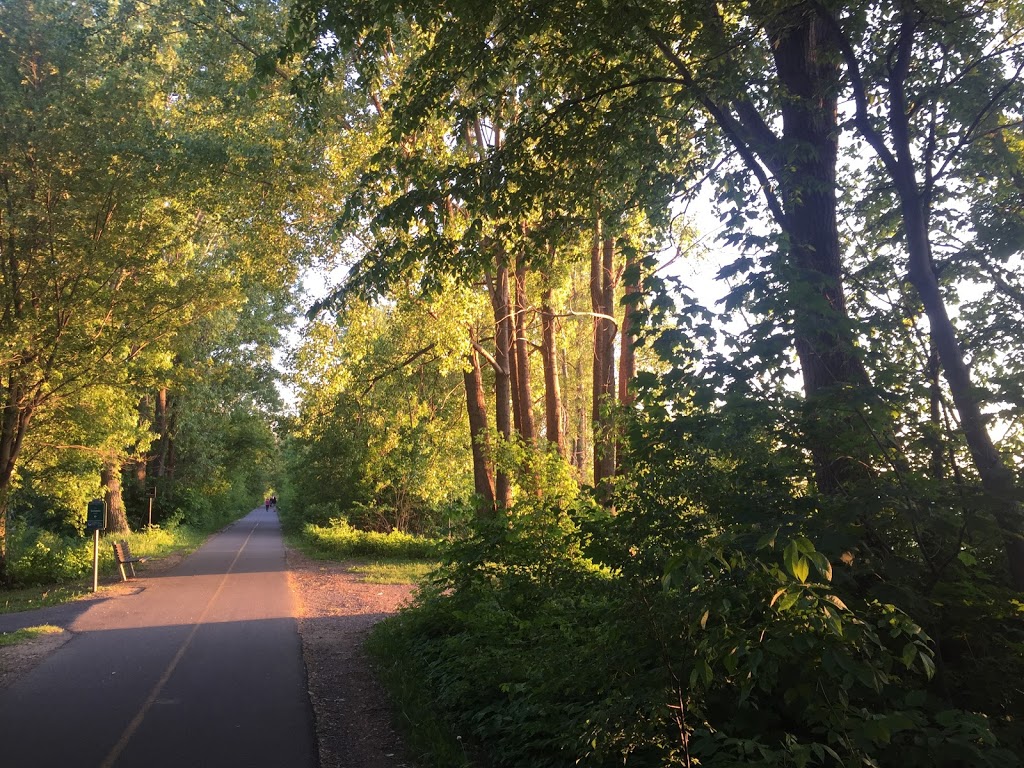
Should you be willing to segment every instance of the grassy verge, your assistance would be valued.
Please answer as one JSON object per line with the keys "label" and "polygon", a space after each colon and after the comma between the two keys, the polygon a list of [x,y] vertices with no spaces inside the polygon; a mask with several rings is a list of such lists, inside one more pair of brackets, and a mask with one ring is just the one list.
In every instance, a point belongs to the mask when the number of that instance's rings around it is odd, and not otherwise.
{"label": "grassy verge", "polygon": [[63,631],[60,627],[49,625],[41,625],[37,626],[25,628],[6,633],[0,633],[0,648],[13,646],[40,636],[52,634],[58,634]]}
{"label": "grassy verge", "polygon": [[0,590],[0,613],[9,613],[36,609],[73,601],[91,592],[91,581],[78,583],[36,586],[5,590]]}
{"label": "grassy verge", "polygon": [[345,523],[338,523],[328,526],[306,525],[298,539],[299,545],[307,555],[315,559],[338,560],[354,558],[374,558],[391,561],[410,560],[434,560],[439,556],[440,540],[393,531],[388,534],[358,530]]}
{"label": "grassy verge", "polygon": [[[12,589],[0,590],[0,614],[35,609],[69,602],[91,593],[91,568],[92,542],[78,542],[78,549],[86,550],[87,575],[62,582],[46,581],[44,569],[40,568],[40,573],[35,576],[36,584]],[[130,542],[133,554],[155,560],[173,555],[185,555],[195,550],[204,542],[208,534],[185,526],[177,526],[169,529],[156,528],[131,534],[126,537]],[[109,538],[101,538],[99,551],[101,580],[118,574]],[[57,551],[45,553],[55,562],[70,559]],[[83,556],[83,552],[75,552],[75,556]]]}
{"label": "grassy verge", "polygon": [[389,693],[396,712],[396,721],[404,741],[417,765],[427,768],[471,768],[474,764],[468,756],[461,739],[453,734],[451,728],[438,717],[435,697],[418,669],[410,660],[413,656],[409,643],[409,634],[400,629],[404,617],[400,615],[376,624],[367,640],[366,647],[381,681]]}
{"label": "grassy verge", "polygon": [[362,576],[363,580],[370,583],[389,584],[415,583],[423,579],[436,567],[439,556],[440,541],[395,531],[387,534],[357,530],[344,523],[339,523],[328,526],[307,525],[300,533],[288,536],[290,542],[312,559],[338,561],[356,561],[350,570]]}
{"label": "grassy verge", "polygon": [[379,560],[377,561],[351,566],[350,571],[361,575],[363,582],[381,584],[407,584],[418,583],[427,577],[439,565],[435,562],[419,560],[408,561],[392,560]]}

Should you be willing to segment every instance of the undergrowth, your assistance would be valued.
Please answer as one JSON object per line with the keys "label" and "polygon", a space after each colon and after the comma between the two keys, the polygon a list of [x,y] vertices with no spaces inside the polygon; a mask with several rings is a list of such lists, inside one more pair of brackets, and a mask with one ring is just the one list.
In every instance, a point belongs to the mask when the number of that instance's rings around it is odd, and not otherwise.
{"label": "undergrowth", "polygon": [[807,538],[764,538],[755,545],[723,532],[676,544],[656,557],[637,558],[622,550],[612,567],[598,567],[590,553],[610,553],[615,541],[597,541],[565,513],[535,509],[479,530],[475,537],[454,546],[451,560],[421,593],[416,605],[376,627],[369,647],[395,700],[420,764],[437,768],[477,764],[505,768],[648,768],[701,765],[710,768],[814,766],[1003,767],[1019,764],[1012,751],[999,743],[986,717],[950,706],[931,681],[937,671],[933,643],[922,628],[898,608],[869,599],[848,607],[832,585],[832,565]]}
{"label": "undergrowth", "polygon": [[306,524],[296,542],[310,557],[321,559],[376,558],[392,561],[413,560],[436,560],[439,556],[441,542],[437,539],[422,537],[395,530],[388,533],[359,530],[342,521],[333,521],[329,526]]}

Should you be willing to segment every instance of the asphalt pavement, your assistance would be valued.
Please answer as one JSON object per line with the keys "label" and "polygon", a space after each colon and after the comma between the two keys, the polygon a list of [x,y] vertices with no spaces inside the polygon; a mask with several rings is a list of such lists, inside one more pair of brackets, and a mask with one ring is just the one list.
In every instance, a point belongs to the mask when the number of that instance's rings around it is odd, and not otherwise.
{"label": "asphalt pavement", "polygon": [[276,513],[260,508],[215,536],[175,568],[147,578],[144,565],[138,567],[140,593],[89,603],[87,609],[45,609],[7,618],[4,625],[55,623],[72,631],[73,639],[10,687],[0,691],[0,768],[203,768],[315,768],[317,762],[314,727],[292,597],[288,588],[283,543]]}

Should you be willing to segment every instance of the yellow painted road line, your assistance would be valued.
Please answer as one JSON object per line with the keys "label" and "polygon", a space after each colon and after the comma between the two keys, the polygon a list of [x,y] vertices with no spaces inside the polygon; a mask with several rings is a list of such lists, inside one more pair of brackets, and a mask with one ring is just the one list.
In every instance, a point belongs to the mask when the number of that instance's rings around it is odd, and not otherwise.
{"label": "yellow painted road line", "polygon": [[239,549],[213,595],[208,602],[206,607],[189,634],[185,639],[163,674],[156,684],[136,715],[128,725],[119,740],[101,764],[99,768],[113,768],[116,761],[125,748],[156,700],[190,645],[198,630],[203,624],[212,606],[223,589],[228,578],[259,524],[258,521]]}

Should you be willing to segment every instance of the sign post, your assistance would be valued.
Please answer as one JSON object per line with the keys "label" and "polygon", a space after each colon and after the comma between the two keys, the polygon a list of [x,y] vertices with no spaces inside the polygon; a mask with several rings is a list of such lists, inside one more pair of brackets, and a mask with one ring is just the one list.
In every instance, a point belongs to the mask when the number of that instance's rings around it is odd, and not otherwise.
{"label": "sign post", "polygon": [[107,509],[105,501],[101,499],[94,499],[87,504],[86,530],[94,533],[93,578],[93,592],[98,591],[99,545],[99,533],[106,528],[107,522],[106,517]]}
{"label": "sign post", "polygon": [[156,496],[156,487],[147,488],[148,506],[149,511],[148,518],[148,529],[152,529],[152,519],[153,503]]}

